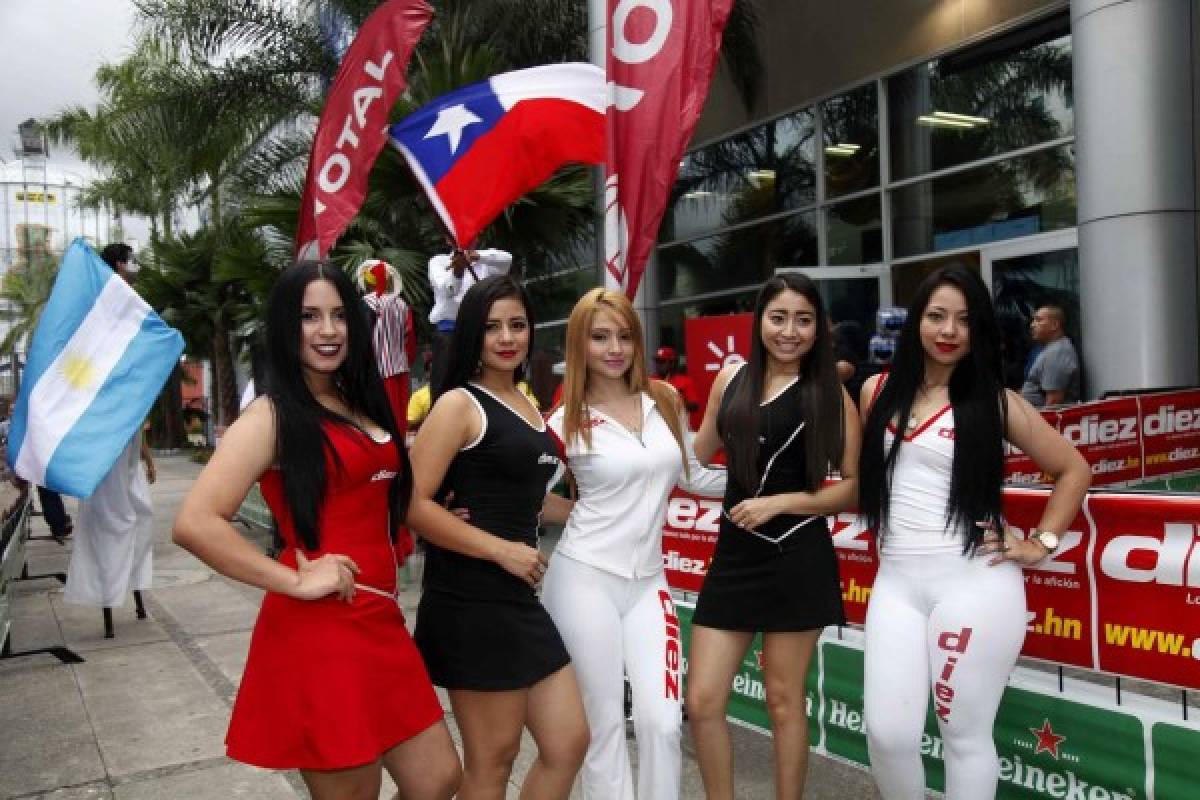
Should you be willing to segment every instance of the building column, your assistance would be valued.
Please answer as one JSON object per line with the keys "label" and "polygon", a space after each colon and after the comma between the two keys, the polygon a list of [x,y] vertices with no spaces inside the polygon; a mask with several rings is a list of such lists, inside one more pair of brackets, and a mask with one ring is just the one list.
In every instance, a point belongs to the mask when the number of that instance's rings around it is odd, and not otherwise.
{"label": "building column", "polygon": [[1197,224],[1193,52],[1193,12],[1191,0],[1072,0],[1079,238],[1084,369],[1089,397],[1108,391],[1200,383],[1197,270]]}

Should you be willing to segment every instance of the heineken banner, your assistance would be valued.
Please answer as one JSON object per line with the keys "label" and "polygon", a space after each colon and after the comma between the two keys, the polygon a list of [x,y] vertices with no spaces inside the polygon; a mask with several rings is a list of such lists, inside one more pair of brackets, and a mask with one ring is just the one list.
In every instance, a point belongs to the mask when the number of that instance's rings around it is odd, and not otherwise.
{"label": "heineken banner", "polygon": [[[1053,556],[1024,571],[1028,620],[1023,655],[1048,661],[1200,689],[1200,496],[1187,496],[1089,493],[1082,512],[1063,534],[1059,550]],[[720,508],[717,502],[677,493],[670,500],[664,534],[664,560],[668,581],[676,589],[699,592],[719,527]],[[846,617],[853,624],[863,624],[878,563],[875,539],[853,512],[830,517],[830,528],[838,556]],[[1005,489],[1005,514],[1019,535],[1025,536],[1036,526],[1046,501],[1047,489]]]}
{"label": "heineken banner", "polygon": [[[1172,717],[1172,705],[1127,694],[1125,706],[1112,705],[1096,686],[1072,683],[1066,693],[1057,692],[1048,675],[1019,669],[1003,699],[993,731],[1000,760],[999,798],[1059,798],[1065,800],[1181,800],[1196,797],[1200,779],[1200,726]],[[809,737],[813,750],[866,768],[869,764],[866,734],[869,723],[863,705],[863,656],[860,633],[846,630],[843,639],[823,635],[808,676]],[[756,637],[732,686],[727,714],[733,722],[769,733],[761,668],[761,637]],[[943,744],[931,706],[920,744],[928,789],[944,791]],[[692,608],[677,603],[686,654],[689,650]]]}

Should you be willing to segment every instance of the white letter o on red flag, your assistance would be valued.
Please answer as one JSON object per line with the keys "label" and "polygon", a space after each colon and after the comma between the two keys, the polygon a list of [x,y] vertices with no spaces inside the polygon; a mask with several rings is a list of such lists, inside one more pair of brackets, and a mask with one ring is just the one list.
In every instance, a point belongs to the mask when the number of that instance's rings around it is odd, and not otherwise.
{"label": "white letter o on red flag", "polygon": [[[673,20],[673,8],[670,0],[620,0],[613,14],[612,20],[613,40],[613,54],[619,60],[628,64],[639,64],[650,60],[660,52],[670,33]],[[632,12],[640,8],[644,8],[655,14],[655,27],[649,38],[641,44],[630,42],[626,37],[625,29]]]}
{"label": "white letter o on red flag", "polygon": [[[338,152],[331,155],[323,165],[318,177],[318,182],[322,191],[326,193],[335,193],[341,190],[351,174],[351,164],[349,159],[345,154]],[[338,173],[336,180],[331,178],[331,174],[336,166]]]}

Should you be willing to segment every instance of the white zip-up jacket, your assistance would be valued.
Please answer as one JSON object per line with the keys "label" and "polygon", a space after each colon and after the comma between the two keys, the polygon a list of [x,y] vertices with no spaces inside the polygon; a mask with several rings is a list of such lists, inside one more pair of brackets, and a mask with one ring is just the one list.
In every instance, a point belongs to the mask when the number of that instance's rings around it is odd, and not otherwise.
{"label": "white zip-up jacket", "polygon": [[[697,462],[691,447],[691,435],[687,437],[689,469],[685,477],[678,444],[650,395],[642,393],[643,427],[640,439],[614,419],[597,409],[587,409],[583,422],[591,431],[591,448],[586,448],[580,436],[563,443],[564,410],[560,407],[547,421],[551,430],[563,446],[564,460],[574,476],[579,494],[555,552],[630,580],[659,574],[663,568],[661,537],[669,494],[675,486],[706,497],[723,497],[726,481],[726,470],[705,468]],[[686,415],[681,422],[687,428]]]}

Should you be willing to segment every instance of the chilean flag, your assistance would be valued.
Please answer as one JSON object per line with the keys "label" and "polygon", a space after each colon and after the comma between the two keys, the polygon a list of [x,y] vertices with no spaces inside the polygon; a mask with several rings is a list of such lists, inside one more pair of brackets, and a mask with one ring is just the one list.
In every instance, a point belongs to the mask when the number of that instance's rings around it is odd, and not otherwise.
{"label": "chilean flag", "polygon": [[606,84],[604,71],[598,66],[582,63],[562,63],[509,72],[446,94],[390,128],[391,141],[402,153],[459,247],[469,247],[483,228],[519,197],[540,184],[562,165],[571,162],[597,164],[605,162]]}

